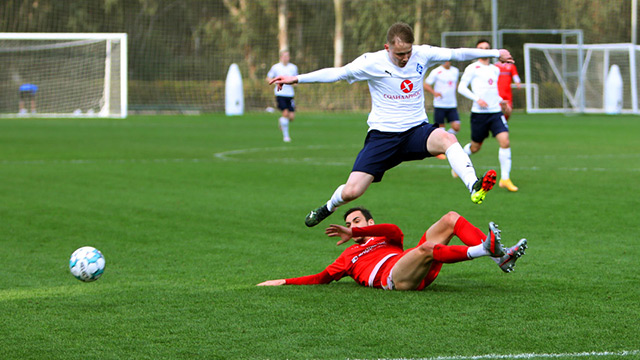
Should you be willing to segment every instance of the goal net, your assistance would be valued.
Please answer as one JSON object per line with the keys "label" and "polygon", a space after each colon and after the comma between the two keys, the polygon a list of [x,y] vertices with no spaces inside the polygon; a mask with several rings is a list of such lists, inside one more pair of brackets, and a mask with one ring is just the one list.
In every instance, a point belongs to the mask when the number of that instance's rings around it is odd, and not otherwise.
{"label": "goal net", "polygon": [[[527,112],[532,113],[556,112],[606,113],[607,92],[606,85],[610,70],[615,64],[619,68],[622,82],[622,100],[621,113],[639,113],[638,104],[638,74],[636,70],[640,47],[630,44],[597,44],[585,45],[535,44],[529,43],[524,45],[525,61]],[[538,99],[534,99],[534,86],[538,88]]]}
{"label": "goal net", "polygon": [[96,117],[127,117],[127,34],[120,33],[0,33],[0,116],[5,117],[30,116],[47,117],[66,117],[73,116]]}

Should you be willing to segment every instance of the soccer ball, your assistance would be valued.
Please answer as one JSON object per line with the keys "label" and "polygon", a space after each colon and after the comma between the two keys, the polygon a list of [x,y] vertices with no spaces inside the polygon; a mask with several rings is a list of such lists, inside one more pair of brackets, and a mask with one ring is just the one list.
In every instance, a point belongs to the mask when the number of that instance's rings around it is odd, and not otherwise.
{"label": "soccer ball", "polygon": [[105,265],[105,258],[99,250],[89,246],[85,246],[78,249],[73,252],[70,258],[69,263],[70,272],[78,279],[85,282],[91,282],[100,278],[104,271]]}

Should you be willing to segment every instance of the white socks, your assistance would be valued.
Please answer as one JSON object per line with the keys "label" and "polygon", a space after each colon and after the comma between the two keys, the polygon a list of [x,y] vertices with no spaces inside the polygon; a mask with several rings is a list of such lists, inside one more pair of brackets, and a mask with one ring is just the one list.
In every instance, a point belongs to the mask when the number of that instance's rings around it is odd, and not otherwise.
{"label": "white socks", "polygon": [[486,256],[490,255],[488,251],[485,249],[483,244],[481,242],[481,244],[474,246],[472,246],[468,247],[467,252],[467,257],[470,259],[478,258],[479,257]]}
{"label": "white socks", "polygon": [[464,151],[459,143],[455,143],[448,148],[445,153],[452,169],[456,173],[471,192],[473,184],[478,180],[475,170],[468,154]]}
{"label": "white socks", "polygon": [[342,191],[345,186],[345,184],[338,186],[331,198],[327,203],[327,207],[329,211],[333,212],[338,207],[346,203],[342,198]]}
{"label": "white socks", "polygon": [[450,128],[446,131],[449,133],[456,135],[458,132],[452,128]]}
{"label": "white socks", "polygon": [[279,120],[280,127],[283,134],[283,137],[284,141],[287,141],[287,138],[290,142],[289,129],[289,119],[285,117],[280,117]]}
{"label": "white socks", "polygon": [[471,156],[472,153],[470,149],[471,143],[467,143],[464,147],[463,149],[465,153],[469,156]]}
{"label": "white socks", "polygon": [[511,160],[511,149],[509,148],[499,148],[499,160],[501,168],[501,180],[505,180],[510,178],[510,173],[512,161]]}
{"label": "white socks", "polygon": [[[480,245],[472,246],[468,247],[467,252],[467,258],[472,259],[484,256],[490,256],[491,254],[485,249],[483,244],[478,244]],[[501,261],[501,257],[491,257],[491,259],[499,265]]]}

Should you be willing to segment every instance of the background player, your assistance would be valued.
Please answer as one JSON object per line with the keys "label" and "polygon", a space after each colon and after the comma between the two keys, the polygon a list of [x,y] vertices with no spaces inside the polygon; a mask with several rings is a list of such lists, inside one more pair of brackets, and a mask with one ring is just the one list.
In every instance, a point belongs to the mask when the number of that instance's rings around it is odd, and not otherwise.
{"label": "background player", "polygon": [[[471,112],[471,143],[465,145],[464,149],[467,154],[475,153],[481,149],[483,142],[491,132],[498,142],[499,146],[499,159],[501,171],[501,178],[499,186],[515,192],[519,189],[510,181],[510,173],[512,164],[508,125],[502,111],[508,109],[509,105],[498,95],[497,82],[500,70],[490,62],[489,58],[482,58],[466,67],[457,90],[463,95],[473,101]],[[485,40],[479,40],[476,46],[481,49],[490,49],[490,43]],[[471,90],[467,87],[471,84]]]}
{"label": "background player", "polygon": [[456,91],[458,83],[459,73],[459,69],[451,65],[451,61],[446,61],[445,63],[432,70],[425,80],[424,86],[425,90],[432,94],[434,97],[433,103],[434,107],[434,123],[440,127],[445,127],[445,119],[450,125],[448,132],[456,135],[460,129],[460,120],[457,109],[457,104]]}
{"label": "background player", "polygon": [[[285,84],[281,88],[277,87],[273,90],[276,96],[277,107],[282,111],[281,116],[279,119],[279,127],[283,133],[283,142],[290,142],[291,140],[289,133],[289,123],[293,121],[295,117],[294,88],[290,85]],[[273,65],[270,69],[267,75],[267,79],[270,83],[275,78],[279,76],[293,76],[298,75],[298,70],[297,66],[290,62],[290,56],[289,51],[283,49],[280,53],[280,62]]]}
{"label": "background player", "polygon": [[19,88],[19,114],[27,114],[26,103],[29,103],[31,113],[34,114],[36,113],[36,103],[35,99],[38,88],[38,86],[34,84],[24,83]]}
{"label": "background player", "polygon": [[468,155],[463,151],[455,136],[429,124],[424,105],[423,83],[426,70],[435,63],[453,60],[469,60],[481,57],[499,57],[506,61],[511,61],[511,54],[506,50],[451,49],[433,47],[426,45],[413,45],[414,39],[413,31],[409,25],[397,22],[389,28],[384,50],[364,54],[345,66],[338,68],[327,68],[297,76],[280,76],[270,81],[279,85],[310,82],[335,82],[343,79],[351,82],[367,80],[372,100],[372,109],[368,117],[369,130],[363,148],[358,155],[346,184],[340,185],[326,203],[310,212],[304,221],[307,226],[314,226],[330,215],[337,207],[356,199],[365,192],[372,182],[379,182],[386,171],[405,161],[422,159],[444,153],[453,169],[471,193],[471,201],[480,204],[495,182],[495,171],[489,170],[479,181]]}
{"label": "background player", "polygon": [[504,114],[507,121],[510,117],[513,107],[513,103],[512,98],[513,98],[511,86],[512,80],[516,85],[519,90],[521,86],[521,81],[518,75],[517,70],[515,64],[511,63],[498,61],[494,65],[500,69],[500,74],[498,80],[498,86],[499,96],[504,100],[508,102],[509,106]]}
{"label": "background player", "polygon": [[[511,272],[514,268],[516,260],[524,254],[527,247],[527,239],[522,239],[514,246],[505,250],[500,242],[500,232],[494,223],[489,224],[490,231],[487,235],[458,214],[452,211],[443,216],[426,231],[415,248],[403,250],[403,233],[396,225],[390,224],[376,225],[369,211],[361,206],[347,211],[344,217],[347,226],[333,225],[326,229],[326,234],[331,237],[340,237],[337,246],[354,239],[355,244],[348,247],[333,263],[317,274],[295,278],[271,280],[260,283],[258,286],[301,285],[324,284],[350,276],[360,285],[391,290],[421,290],[433,282],[438,275],[443,263],[454,263],[490,255],[504,272]],[[465,245],[448,245],[455,234]]]}

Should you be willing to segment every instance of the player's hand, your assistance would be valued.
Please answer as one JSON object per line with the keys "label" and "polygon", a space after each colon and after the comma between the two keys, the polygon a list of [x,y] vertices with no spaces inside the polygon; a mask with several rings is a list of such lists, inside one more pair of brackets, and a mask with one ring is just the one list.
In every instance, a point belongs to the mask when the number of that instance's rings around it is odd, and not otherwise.
{"label": "player's hand", "polygon": [[500,52],[499,61],[509,63],[514,63],[514,61],[509,51],[505,49],[500,49],[499,52]]}
{"label": "player's hand", "polygon": [[298,80],[297,76],[292,76],[280,75],[270,80],[269,85],[273,85],[275,82],[278,92],[282,89],[283,84],[287,84],[291,85],[296,83],[299,81]]}
{"label": "player's hand", "polygon": [[332,224],[324,232],[330,237],[340,237],[341,239],[335,245],[340,245],[348,241],[352,238],[352,230],[344,226]]}
{"label": "player's hand", "polygon": [[271,280],[260,283],[255,286],[279,286],[287,284],[285,279],[278,279],[276,280]]}
{"label": "player's hand", "polygon": [[478,105],[482,108],[487,108],[488,106],[487,102],[481,99],[477,100]]}
{"label": "player's hand", "polygon": [[442,94],[438,92],[434,92],[434,97],[437,98],[441,98],[442,96]]}

